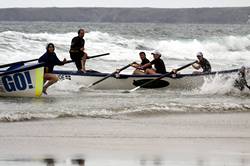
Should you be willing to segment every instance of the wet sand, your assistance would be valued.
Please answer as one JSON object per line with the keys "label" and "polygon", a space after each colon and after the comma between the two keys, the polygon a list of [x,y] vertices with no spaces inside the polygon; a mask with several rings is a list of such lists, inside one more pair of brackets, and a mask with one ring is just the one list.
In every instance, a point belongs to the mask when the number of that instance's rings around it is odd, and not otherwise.
{"label": "wet sand", "polygon": [[[122,117],[122,118],[117,117],[112,119],[94,118],[65,119],[33,121],[6,123],[0,123],[0,165],[45,165],[39,161],[49,156],[54,158],[62,165],[66,165],[72,158],[85,158],[85,166],[122,166],[150,165],[175,166],[183,165],[196,166],[245,166],[250,165],[250,113],[234,113],[216,114],[171,114],[158,116],[142,117],[138,118],[133,116]],[[26,159],[21,161],[19,159]]]}

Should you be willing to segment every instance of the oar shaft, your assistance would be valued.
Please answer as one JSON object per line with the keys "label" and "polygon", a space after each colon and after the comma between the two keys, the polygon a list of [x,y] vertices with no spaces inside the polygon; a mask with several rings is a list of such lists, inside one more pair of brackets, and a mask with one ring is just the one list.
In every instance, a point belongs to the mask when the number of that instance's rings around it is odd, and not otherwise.
{"label": "oar shaft", "polygon": [[132,65],[130,64],[129,64],[125,66],[120,69],[119,70],[112,73],[97,81],[89,85],[88,88],[89,88],[101,82],[114,75],[117,73],[118,73],[126,69]]}
{"label": "oar shaft", "polygon": [[176,69],[176,71],[179,71],[190,66],[195,63],[197,63],[197,61],[193,61],[195,62],[192,62],[186,65]]}
{"label": "oar shaft", "polygon": [[37,61],[39,59],[30,59],[32,60],[22,61],[16,62],[2,65],[0,65],[0,68],[3,68],[14,65],[21,63],[26,63],[34,61]]}
{"label": "oar shaft", "polygon": [[[109,55],[111,53],[106,53],[104,54],[97,55],[91,56],[90,56],[86,59],[90,59],[99,57]],[[72,61],[74,60],[69,60],[65,62],[65,64],[70,63],[74,62]]]}
{"label": "oar shaft", "polygon": [[[10,63],[8,64],[0,65],[0,68],[4,68],[10,66],[21,63],[26,63],[36,61],[39,59],[32,59],[30,60],[22,61]],[[103,56],[109,55],[111,53],[105,53],[103,54],[91,56],[88,57],[88,59],[90,59]],[[70,60],[65,63],[70,63],[74,61]]]}
{"label": "oar shaft", "polygon": [[89,87],[93,86],[103,81],[112,76],[116,74],[116,72],[114,72],[112,73],[97,81],[91,84]]}
{"label": "oar shaft", "polygon": [[86,59],[90,59],[103,56],[109,55],[111,53],[106,53],[104,54],[97,55],[91,56],[90,56]]}

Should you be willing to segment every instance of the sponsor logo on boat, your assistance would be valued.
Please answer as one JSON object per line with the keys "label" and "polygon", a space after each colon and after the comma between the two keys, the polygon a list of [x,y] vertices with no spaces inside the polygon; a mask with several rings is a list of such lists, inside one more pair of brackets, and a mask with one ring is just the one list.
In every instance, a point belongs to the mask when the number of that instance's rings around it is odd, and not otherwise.
{"label": "sponsor logo on boat", "polygon": [[2,77],[2,81],[5,91],[9,92],[22,91],[26,90],[27,89],[33,89],[34,87],[32,83],[31,77],[29,71],[25,71],[27,72],[20,73],[16,73],[12,75],[7,75]]}
{"label": "sponsor logo on boat", "polygon": [[58,74],[59,80],[71,80],[71,75],[63,75],[59,74],[59,76]]}

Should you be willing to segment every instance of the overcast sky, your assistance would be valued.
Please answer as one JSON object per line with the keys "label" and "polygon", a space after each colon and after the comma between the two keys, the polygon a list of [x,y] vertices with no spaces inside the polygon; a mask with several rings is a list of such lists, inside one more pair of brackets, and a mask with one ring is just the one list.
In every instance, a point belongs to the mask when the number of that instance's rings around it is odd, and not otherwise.
{"label": "overcast sky", "polygon": [[183,8],[204,7],[233,7],[246,6],[250,6],[250,0],[105,0],[51,0],[0,0],[1,2],[0,8],[23,7],[145,7],[168,8]]}

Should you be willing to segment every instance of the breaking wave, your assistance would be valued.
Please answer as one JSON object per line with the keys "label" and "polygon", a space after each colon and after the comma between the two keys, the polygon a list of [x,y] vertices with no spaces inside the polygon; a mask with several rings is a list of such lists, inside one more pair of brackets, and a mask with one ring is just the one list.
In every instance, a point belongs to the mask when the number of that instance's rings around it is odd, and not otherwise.
{"label": "breaking wave", "polygon": [[[177,59],[182,60],[191,59],[195,59],[196,52],[203,51],[206,57],[216,62],[220,63],[222,60],[231,62],[233,64],[237,64],[237,62],[245,62],[250,60],[249,53],[250,55],[250,35],[244,36],[234,36],[214,37],[210,37],[206,39],[164,39],[149,39],[145,37],[144,39],[130,38],[126,38],[122,36],[105,33],[98,31],[91,31],[85,35],[86,42],[86,49],[89,54],[95,54],[107,52],[111,52],[111,56],[103,57],[104,60],[113,60],[117,61],[126,60],[138,60],[138,51],[145,51],[148,53],[156,49],[162,52],[165,59]],[[65,57],[69,58],[68,52],[71,39],[77,34],[73,33],[56,34],[46,33],[27,33],[12,31],[5,31],[0,33],[0,61],[2,62],[7,59],[8,62],[23,59],[37,58],[44,53],[46,44],[52,41],[56,46],[56,51],[60,58]]]}
{"label": "breaking wave", "polygon": [[141,105],[133,107],[109,109],[94,110],[76,111],[67,110],[61,111],[55,111],[51,112],[47,111],[37,112],[28,111],[6,112],[0,112],[0,122],[9,122],[28,121],[47,120],[71,118],[95,118],[116,119],[120,119],[132,117],[136,117],[138,118],[142,117],[161,116],[167,116],[173,114],[178,114],[201,113],[231,113],[250,112],[250,104],[242,104],[226,103],[222,104],[218,102],[203,104],[185,104],[176,102],[176,103],[163,104],[159,104]]}

